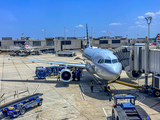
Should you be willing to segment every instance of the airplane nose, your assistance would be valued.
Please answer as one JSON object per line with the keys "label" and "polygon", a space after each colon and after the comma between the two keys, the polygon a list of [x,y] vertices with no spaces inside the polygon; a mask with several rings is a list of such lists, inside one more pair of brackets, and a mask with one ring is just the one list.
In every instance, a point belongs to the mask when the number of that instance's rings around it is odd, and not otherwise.
{"label": "airplane nose", "polygon": [[113,66],[114,65],[106,67],[109,69],[106,69],[107,75],[106,73],[106,78],[109,80],[116,80],[120,75],[122,70],[122,66],[121,63],[117,63],[117,64]]}

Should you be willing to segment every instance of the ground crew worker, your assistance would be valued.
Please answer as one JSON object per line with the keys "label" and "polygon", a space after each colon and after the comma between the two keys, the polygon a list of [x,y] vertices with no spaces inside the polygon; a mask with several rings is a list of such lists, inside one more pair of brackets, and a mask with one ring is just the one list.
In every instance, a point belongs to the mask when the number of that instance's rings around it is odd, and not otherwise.
{"label": "ground crew worker", "polygon": [[54,76],[56,76],[56,68],[53,69]]}
{"label": "ground crew worker", "polygon": [[94,83],[92,79],[91,82],[91,92],[93,92]]}
{"label": "ground crew worker", "polygon": [[57,82],[59,80],[60,82],[60,73],[58,72],[57,78]]}
{"label": "ground crew worker", "polygon": [[80,79],[81,71],[79,69],[77,76],[78,81],[80,81]]}
{"label": "ground crew worker", "polygon": [[73,78],[73,81],[75,81],[75,72],[73,70],[72,74]]}

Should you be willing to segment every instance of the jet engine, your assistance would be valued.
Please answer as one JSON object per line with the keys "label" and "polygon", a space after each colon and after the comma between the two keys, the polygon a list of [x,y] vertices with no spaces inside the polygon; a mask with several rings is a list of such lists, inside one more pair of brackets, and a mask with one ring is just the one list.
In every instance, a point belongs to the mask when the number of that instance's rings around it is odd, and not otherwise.
{"label": "jet engine", "polygon": [[137,71],[139,72],[132,70],[134,71],[126,71],[127,76],[135,80],[139,78],[140,76],[141,78],[142,72],[141,71]]}
{"label": "jet engine", "polygon": [[67,82],[71,81],[72,79],[72,71],[71,71],[68,69],[62,69],[60,73],[60,74],[62,81]]}

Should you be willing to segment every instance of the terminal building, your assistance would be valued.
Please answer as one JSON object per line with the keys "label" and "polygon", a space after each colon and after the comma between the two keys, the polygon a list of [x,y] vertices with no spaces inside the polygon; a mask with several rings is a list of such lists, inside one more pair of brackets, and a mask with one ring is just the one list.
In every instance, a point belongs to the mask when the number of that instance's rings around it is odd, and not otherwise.
{"label": "terminal building", "polygon": [[[26,44],[36,48],[51,48],[55,50],[55,51],[62,50],[71,50],[82,49],[86,48],[87,44],[87,37],[66,37],[68,38],[63,37],[47,38],[44,39],[46,40],[34,40],[30,37],[26,37]],[[109,37],[111,36],[103,36],[101,37],[95,38],[89,37],[91,45],[91,46],[95,46],[99,48],[106,49],[111,48],[109,49],[114,49],[123,45],[132,45],[135,43],[144,43],[145,39],[145,38],[132,39],[128,38],[124,38],[121,36]],[[9,50],[10,48],[10,46],[21,46],[25,44],[25,40],[24,37],[22,37],[16,40],[12,40],[12,37],[2,37],[2,40],[0,40],[0,50],[5,50],[5,49]],[[150,38],[151,42],[155,41],[154,40],[154,38]]]}

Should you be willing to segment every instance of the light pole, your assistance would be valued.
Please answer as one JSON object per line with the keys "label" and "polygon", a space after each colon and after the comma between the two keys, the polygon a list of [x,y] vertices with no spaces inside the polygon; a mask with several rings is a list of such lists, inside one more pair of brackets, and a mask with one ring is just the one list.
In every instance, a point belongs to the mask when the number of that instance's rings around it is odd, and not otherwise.
{"label": "light pole", "polygon": [[139,35],[138,33],[137,35],[137,39],[138,39]]}
{"label": "light pole", "polygon": [[65,28],[67,27],[64,27],[64,40],[65,38]]}
{"label": "light pole", "polygon": [[91,38],[92,36],[92,31],[93,27],[91,27]]}
{"label": "light pole", "polygon": [[149,53],[148,55],[149,51],[149,44],[150,30],[150,25],[152,17],[148,17],[148,18],[145,17],[146,20],[148,25],[148,39],[146,36],[145,47],[145,85],[146,89],[145,87],[146,90],[148,85],[148,81],[149,67]]}
{"label": "light pole", "polygon": [[145,17],[146,20],[148,25],[148,40],[150,37],[150,25],[152,17],[151,16],[147,18]]}
{"label": "light pole", "polygon": [[75,29],[74,31],[74,38],[75,36]]}

